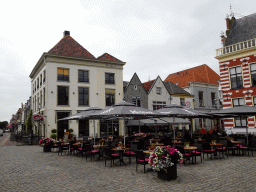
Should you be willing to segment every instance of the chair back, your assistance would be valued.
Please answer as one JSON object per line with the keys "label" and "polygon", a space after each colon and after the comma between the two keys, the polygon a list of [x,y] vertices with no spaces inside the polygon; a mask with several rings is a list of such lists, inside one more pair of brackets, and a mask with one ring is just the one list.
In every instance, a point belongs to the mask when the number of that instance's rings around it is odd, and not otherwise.
{"label": "chair back", "polygon": [[203,143],[194,143],[194,146],[197,147],[197,151],[202,152],[203,151],[202,144]]}
{"label": "chair back", "polygon": [[219,140],[219,143],[223,144],[222,147],[227,147],[227,140]]}
{"label": "chair back", "polygon": [[131,151],[136,151],[138,148],[138,144],[131,143],[130,150]]}
{"label": "chair back", "polygon": [[110,157],[112,153],[111,150],[111,148],[109,147],[104,147],[104,152],[105,156]]}
{"label": "chair back", "polygon": [[233,147],[232,142],[231,141],[227,141],[227,147]]}
{"label": "chair back", "polygon": [[115,148],[116,146],[116,142],[114,141],[112,141],[110,146],[111,148]]}
{"label": "chair back", "polygon": [[210,143],[206,142],[203,142],[202,145],[203,150],[211,150],[211,146]]}
{"label": "chair back", "polygon": [[139,160],[144,160],[145,159],[145,155],[142,150],[137,150],[136,153],[136,162]]}
{"label": "chair back", "polygon": [[241,141],[243,142],[239,144],[244,145],[247,143],[245,143],[245,139],[237,139],[237,141]]}

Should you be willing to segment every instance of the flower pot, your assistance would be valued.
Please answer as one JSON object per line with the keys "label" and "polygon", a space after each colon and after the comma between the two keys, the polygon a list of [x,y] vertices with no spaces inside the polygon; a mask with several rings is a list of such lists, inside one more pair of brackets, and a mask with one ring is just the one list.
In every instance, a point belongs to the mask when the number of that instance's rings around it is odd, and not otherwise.
{"label": "flower pot", "polygon": [[51,145],[49,144],[45,144],[43,147],[43,152],[51,152]]}
{"label": "flower pot", "polygon": [[162,169],[163,170],[158,171],[157,174],[158,178],[164,180],[168,180],[166,181],[172,180],[177,178],[177,164],[175,164],[172,166],[167,168],[167,171]]}

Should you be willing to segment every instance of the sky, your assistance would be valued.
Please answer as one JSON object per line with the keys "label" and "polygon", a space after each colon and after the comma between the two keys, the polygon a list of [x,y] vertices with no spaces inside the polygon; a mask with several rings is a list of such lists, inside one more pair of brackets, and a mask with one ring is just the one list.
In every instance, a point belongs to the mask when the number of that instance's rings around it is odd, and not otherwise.
{"label": "sky", "polygon": [[155,79],[159,75],[163,81],[170,74],[201,65],[206,64],[212,69],[219,74],[218,62],[215,58],[217,48],[221,48],[220,32],[226,30],[225,17],[230,14],[230,4],[237,19],[255,12],[255,1],[249,0],[177,0],[63,0],[0,0],[0,71],[0,121],[9,121],[21,106],[21,103],[25,104],[31,95],[31,85],[29,75],[43,53],[49,51],[63,36],[65,30],[70,31],[70,35],[94,56],[98,57],[107,52],[122,61],[126,62],[123,72],[123,81],[130,81],[135,71],[142,82]]}

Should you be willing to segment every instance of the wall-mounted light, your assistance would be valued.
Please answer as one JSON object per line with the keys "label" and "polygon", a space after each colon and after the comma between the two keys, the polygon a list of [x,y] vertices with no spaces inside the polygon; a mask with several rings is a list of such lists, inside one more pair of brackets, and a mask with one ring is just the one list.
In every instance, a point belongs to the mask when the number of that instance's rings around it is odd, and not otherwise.
{"label": "wall-mounted light", "polygon": [[120,93],[119,94],[120,96]]}
{"label": "wall-mounted light", "polygon": [[75,94],[75,92],[72,93]]}
{"label": "wall-mounted light", "polygon": [[98,93],[95,94],[98,95]]}
{"label": "wall-mounted light", "polygon": [[53,91],[50,92],[53,93]]}

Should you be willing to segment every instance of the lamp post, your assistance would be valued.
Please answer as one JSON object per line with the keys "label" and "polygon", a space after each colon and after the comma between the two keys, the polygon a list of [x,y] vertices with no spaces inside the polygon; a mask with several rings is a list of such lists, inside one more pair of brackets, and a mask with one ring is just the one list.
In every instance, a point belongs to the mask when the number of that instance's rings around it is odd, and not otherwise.
{"label": "lamp post", "polygon": [[[39,139],[39,135],[40,123],[41,119],[39,119],[38,124],[38,141]],[[42,104],[38,103],[39,115],[40,117],[40,113],[41,105]]]}

